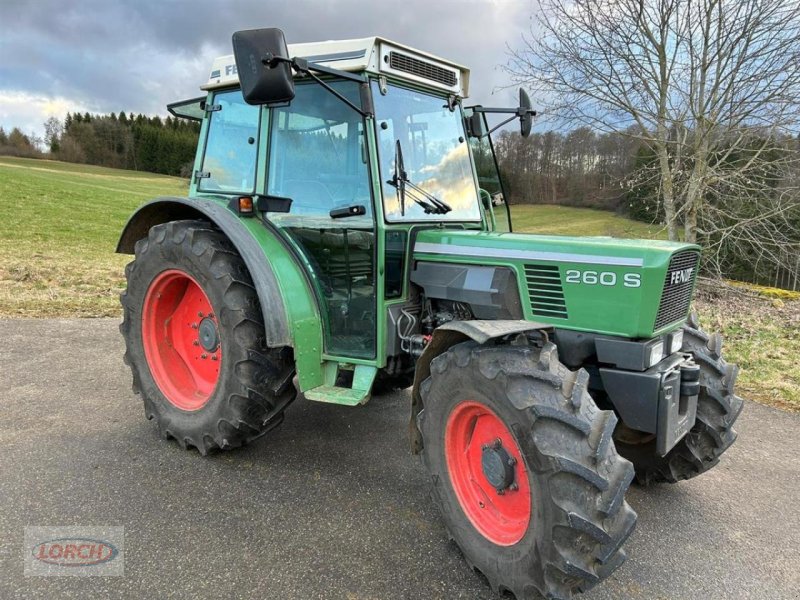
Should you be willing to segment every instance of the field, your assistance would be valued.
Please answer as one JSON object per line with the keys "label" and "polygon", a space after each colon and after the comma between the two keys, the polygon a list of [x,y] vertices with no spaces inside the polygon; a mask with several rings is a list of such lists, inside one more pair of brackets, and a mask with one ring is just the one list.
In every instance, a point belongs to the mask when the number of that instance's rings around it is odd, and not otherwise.
{"label": "field", "polygon": [[119,233],[134,207],[158,195],[184,195],[188,186],[184,180],[164,176],[39,160],[1,157],[0,162],[0,315],[29,317],[44,316],[104,316],[120,314],[118,296],[122,288],[122,270],[129,257],[113,254]]}
{"label": "field", "polygon": [[608,236],[626,238],[666,239],[666,231],[657,225],[651,225],[631,220],[607,211],[550,205],[518,205],[512,207],[512,221],[514,230],[522,232],[574,236]]}
{"label": "field", "polygon": [[[123,287],[123,270],[130,257],[114,254],[117,238],[127,218],[136,206],[158,195],[185,195],[188,182],[170,177],[49,161],[0,157],[0,317],[91,317],[120,315],[118,296]],[[704,291],[696,303],[707,327],[721,330],[726,337],[726,354],[741,365],[740,390],[748,398],[800,411],[800,369],[793,359],[800,354],[800,300],[776,300],[745,290],[715,287]],[[555,206],[514,207],[515,230],[564,235],[606,235],[618,237],[663,238],[663,230],[603,211]]]}

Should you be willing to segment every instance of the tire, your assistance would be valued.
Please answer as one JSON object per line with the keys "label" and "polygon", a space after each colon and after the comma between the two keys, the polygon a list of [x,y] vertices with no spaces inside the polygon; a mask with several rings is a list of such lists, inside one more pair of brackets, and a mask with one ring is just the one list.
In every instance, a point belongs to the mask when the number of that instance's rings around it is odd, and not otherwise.
{"label": "tire", "polygon": [[[612,411],[599,411],[586,390],[588,375],[585,371],[571,372],[558,361],[556,347],[548,342],[541,348],[514,345],[482,346],[470,341],[453,346],[431,362],[431,376],[420,385],[424,407],[417,420],[424,439],[423,459],[432,480],[432,494],[450,534],[472,568],[483,573],[495,593],[512,592],[518,600],[541,596],[555,599],[570,598],[574,593],[588,590],[619,567],[626,558],[621,546],[635,528],[636,515],[623,498],[634,476],[632,465],[616,453],[612,437],[617,419]],[[474,478],[459,467],[478,451],[474,443],[480,443],[482,458],[490,448],[500,448],[515,459],[512,484],[500,497],[494,489],[483,490],[486,471]],[[465,425],[466,437],[461,437],[461,415],[467,410],[478,411],[479,417]],[[503,513],[501,518],[483,516],[483,497],[494,513]],[[496,430],[501,443],[490,440]],[[458,443],[467,438],[467,450]],[[502,428],[491,428],[496,421]]]}
{"label": "tire", "polygon": [[135,246],[135,260],[126,266],[127,289],[120,295],[125,317],[120,327],[126,345],[125,362],[131,367],[134,392],[143,397],[146,418],[156,420],[161,437],[175,439],[183,448],[195,447],[203,456],[213,449],[236,448],[254,440],[281,423],[284,411],[297,394],[292,381],[294,370],[291,348],[267,348],[262,313],[252,281],[242,259],[227,238],[205,221],[174,221],[154,226]]}
{"label": "tire", "polygon": [[733,427],[743,408],[744,402],[734,391],[738,370],[738,366],[726,362],[721,356],[722,336],[718,333],[710,335],[700,329],[696,315],[692,314],[683,328],[684,336],[682,352],[691,353],[700,368],[700,391],[698,397],[696,424],[687,435],[664,457],[657,456],[654,436],[646,436],[643,443],[626,443],[617,438],[616,443],[618,451],[634,464],[638,483],[645,485],[656,483],[675,483],[695,477],[710,470],[718,464],[721,456],[736,440],[737,434]]}

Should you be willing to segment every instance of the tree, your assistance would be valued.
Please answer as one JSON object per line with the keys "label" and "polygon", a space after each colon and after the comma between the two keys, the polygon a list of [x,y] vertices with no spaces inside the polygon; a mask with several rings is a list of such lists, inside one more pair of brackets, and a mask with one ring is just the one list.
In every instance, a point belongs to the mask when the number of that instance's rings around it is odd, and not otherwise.
{"label": "tree", "polygon": [[59,143],[64,131],[64,128],[60,120],[54,116],[51,116],[45,121],[43,125],[45,133],[44,138],[44,142],[52,153],[57,153],[59,149]]}
{"label": "tree", "polygon": [[789,143],[788,132],[796,132],[800,110],[800,3],[770,0],[543,0],[537,30],[512,55],[508,68],[515,78],[536,88],[545,102],[544,111],[562,123],[635,136],[655,157],[658,179],[657,189],[670,239],[700,240],[711,246],[718,267],[722,256],[732,252],[743,259],[756,250],[776,261],[784,244],[800,242],[782,223],[798,204],[797,169],[798,145]]}
{"label": "tree", "polygon": [[15,127],[7,133],[0,128],[0,154],[25,157],[40,157],[40,152],[36,146],[38,140],[33,136],[25,135],[19,128]]}

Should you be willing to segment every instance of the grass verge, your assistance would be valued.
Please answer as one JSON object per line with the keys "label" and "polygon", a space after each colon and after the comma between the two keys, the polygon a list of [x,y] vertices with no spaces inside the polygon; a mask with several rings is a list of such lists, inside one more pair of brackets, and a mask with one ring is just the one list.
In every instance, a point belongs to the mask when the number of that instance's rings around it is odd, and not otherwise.
{"label": "grass verge", "polygon": [[723,353],[726,359],[739,365],[740,373],[737,382],[737,393],[742,397],[795,412],[800,412],[800,365],[796,360],[800,353],[800,300],[779,300],[737,287],[717,284],[705,284],[700,287],[695,302],[695,307],[699,315],[702,328],[708,331],[720,331],[724,337]]}

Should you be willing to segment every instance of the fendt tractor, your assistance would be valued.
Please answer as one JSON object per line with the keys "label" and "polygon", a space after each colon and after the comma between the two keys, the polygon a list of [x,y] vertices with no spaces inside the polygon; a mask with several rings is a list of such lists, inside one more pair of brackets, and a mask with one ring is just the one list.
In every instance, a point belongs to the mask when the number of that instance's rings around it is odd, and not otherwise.
{"label": "fendt tractor", "polygon": [[299,388],[307,400],[355,407],[374,395],[410,387],[410,449],[422,457],[444,523],[470,566],[483,574],[494,591],[522,597],[568,598],[608,577],[626,558],[622,546],[635,527],[636,515],[624,498],[635,476],[641,483],[678,482],[712,469],[737,436],[732,427],[744,404],[734,391],[737,368],[721,357],[721,336],[704,333],[690,312],[701,249],[693,244],[511,233],[511,215],[494,156],[491,132],[515,119],[526,137],[536,114],[522,89],[518,108],[467,107],[470,70],[451,61],[378,37],[287,46],[281,29],[258,29],[233,34],[233,55],[216,59],[201,97],[169,105],[170,114],[202,123],[189,197],[160,197],[142,206],[125,226],[117,251],[136,255],[126,269],[123,333],[135,391],[143,397],[146,417],[156,421],[160,434],[201,453],[240,447],[278,426]]}

